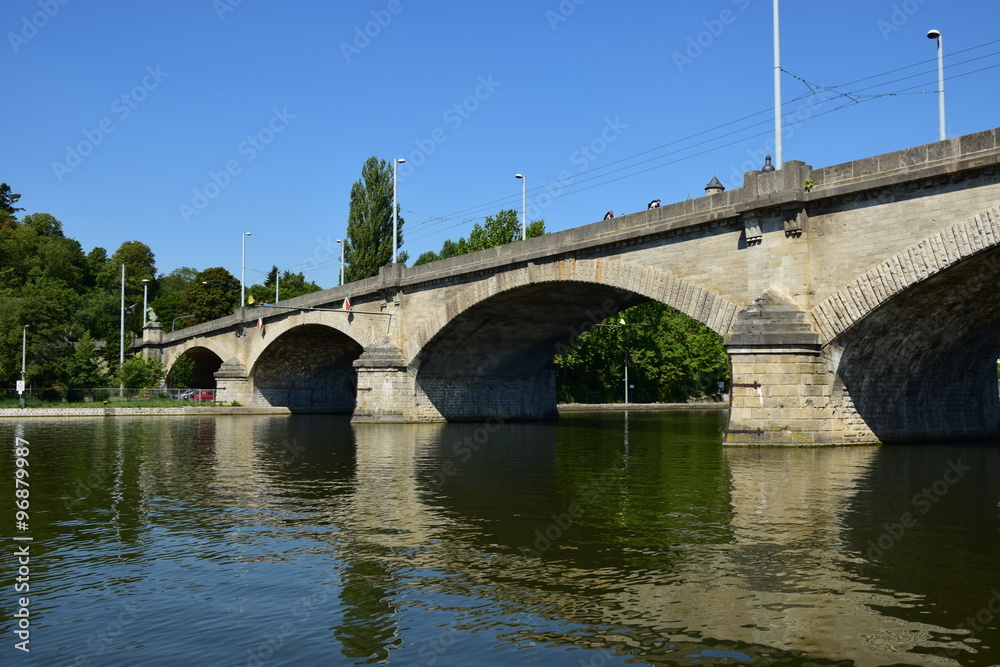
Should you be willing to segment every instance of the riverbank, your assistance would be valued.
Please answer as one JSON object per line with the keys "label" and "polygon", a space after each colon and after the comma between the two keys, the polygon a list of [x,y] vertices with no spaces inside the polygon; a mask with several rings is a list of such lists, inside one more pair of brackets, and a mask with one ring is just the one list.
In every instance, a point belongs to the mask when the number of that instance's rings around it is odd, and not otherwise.
{"label": "riverbank", "polygon": [[[108,417],[131,416],[188,416],[192,415],[205,416],[236,415],[289,415],[293,413],[288,407],[260,407],[248,406],[244,407],[222,406],[184,406],[182,407],[138,407],[50,408],[0,408],[0,418],[49,417]],[[703,401],[686,403],[574,404],[559,404],[557,408],[559,412],[613,411],[643,411],[693,409],[728,409],[728,402]]]}
{"label": "riverbank", "polygon": [[84,408],[12,408],[0,409],[0,418],[7,417],[23,418],[28,417],[108,417],[131,416],[167,416],[188,415],[209,416],[232,415],[268,415],[291,414],[290,409],[283,407],[268,407],[200,406],[184,406],[182,407],[106,407]]}
{"label": "riverbank", "polygon": [[604,404],[559,404],[557,408],[559,412],[602,411],[676,410],[681,409],[728,409],[728,402],[718,401],[700,401],[685,403],[632,403],[626,404],[622,403]]}

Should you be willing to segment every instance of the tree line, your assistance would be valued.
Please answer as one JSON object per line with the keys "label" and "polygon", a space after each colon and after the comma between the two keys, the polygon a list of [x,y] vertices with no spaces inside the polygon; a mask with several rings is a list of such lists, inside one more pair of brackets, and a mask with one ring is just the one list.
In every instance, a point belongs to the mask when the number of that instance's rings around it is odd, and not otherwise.
{"label": "tree line", "polygon": [[[131,342],[140,335],[146,318],[142,311],[144,293],[153,312],[165,330],[178,329],[232,314],[239,302],[240,282],[222,266],[200,270],[184,266],[165,274],[157,272],[153,250],[140,240],[124,241],[112,254],[100,246],[85,252],[80,242],[64,233],[63,223],[48,213],[31,213],[18,218],[20,196],[6,182],[0,186],[0,388],[11,387],[21,378],[22,351],[25,362],[25,376],[30,388],[62,387],[155,386],[163,379],[163,369],[157,363],[131,354]],[[282,300],[321,289],[305,279],[301,273],[280,272],[274,266],[262,284],[250,286],[248,292],[261,302],[273,299],[277,279]],[[120,324],[123,265],[125,314],[125,364],[119,365],[121,346]],[[181,363],[174,385],[181,386],[186,365]]]}

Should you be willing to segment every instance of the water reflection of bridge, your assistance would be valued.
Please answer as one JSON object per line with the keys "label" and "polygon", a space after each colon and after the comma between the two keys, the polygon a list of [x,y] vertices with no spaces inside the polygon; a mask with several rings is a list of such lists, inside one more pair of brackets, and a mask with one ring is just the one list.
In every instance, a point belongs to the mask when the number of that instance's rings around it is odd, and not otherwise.
{"label": "water reflection of bridge", "polygon": [[[388,651],[397,638],[401,599],[419,608],[422,591],[435,596],[447,594],[482,600],[482,618],[467,613],[461,623],[470,630],[505,616],[511,638],[573,645],[573,628],[586,628],[588,647],[630,651],[647,659],[674,659],[663,643],[668,637],[674,649],[696,653],[705,640],[731,641],[735,650],[756,658],[796,655],[852,661],[858,665],[955,663],[921,652],[945,644],[946,629],[907,615],[905,609],[922,596],[901,597],[878,586],[883,571],[865,570],[858,526],[849,525],[853,507],[872,490],[868,482],[886,451],[866,448],[727,450],[715,464],[705,461],[677,473],[652,511],[630,486],[631,474],[615,476],[596,490],[586,479],[601,472],[557,457],[544,469],[527,466],[503,469],[517,480],[496,476],[498,458],[518,459],[517,447],[543,447],[554,444],[554,428],[523,425],[491,433],[490,446],[465,455],[461,444],[475,442],[477,425],[426,424],[417,426],[357,425],[349,429],[354,442],[337,447],[343,466],[315,472],[317,486],[342,492],[315,501],[338,532],[317,539],[328,542],[331,556],[346,561],[341,601],[347,610],[337,638],[357,656]],[[219,422],[215,467],[218,478],[232,481],[233,500],[248,508],[283,489],[294,476],[298,484],[310,483],[308,459],[325,460],[319,452],[300,453],[278,466],[273,456],[282,450],[261,448],[260,420],[228,420]],[[716,495],[698,497],[703,511],[730,516],[727,530],[682,543],[670,516],[682,509],[676,502],[706,489]],[[596,500],[541,556],[525,555],[525,549],[548,508]],[[589,548],[589,533],[619,529],[667,536],[666,540],[630,541],[631,551],[601,554]],[[505,488],[538,479],[537,496],[518,509],[504,501]],[[608,471],[621,448],[622,433],[596,434],[594,446],[608,451]],[[629,515],[653,516],[656,526],[629,525]]]}

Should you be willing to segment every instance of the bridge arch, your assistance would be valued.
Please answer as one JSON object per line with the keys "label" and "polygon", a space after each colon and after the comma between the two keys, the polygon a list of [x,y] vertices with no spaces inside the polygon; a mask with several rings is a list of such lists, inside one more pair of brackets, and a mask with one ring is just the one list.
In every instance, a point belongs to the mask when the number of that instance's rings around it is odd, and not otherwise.
{"label": "bridge arch", "polygon": [[215,374],[224,362],[217,352],[205,346],[194,344],[186,347],[181,351],[172,356],[167,372],[168,380],[172,370],[178,359],[182,357],[190,358],[195,364],[194,371],[187,384],[191,387],[201,389],[216,389]]}
{"label": "bridge arch", "polygon": [[568,344],[581,330],[625,308],[650,300],[659,301],[695,319],[721,335],[728,332],[739,309],[737,305],[701,287],[658,270],[625,262],[601,259],[587,260],[570,258],[542,264],[531,264],[496,274],[468,289],[460,290],[448,299],[438,315],[410,337],[404,351],[406,359],[420,363],[418,356],[426,355],[429,346],[461,318],[484,304],[491,303],[495,307],[509,297],[512,301],[512,311],[523,310],[526,298],[532,294],[549,295],[541,304],[539,324],[553,318],[547,307],[552,305],[553,294],[559,290],[554,285],[577,285],[574,293],[585,302],[566,321],[563,329],[555,340]]}
{"label": "bridge arch", "polygon": [[625,309],[655,298],[705,324],[718,333],[727,330],[737,311],[736,305],[700,288],[657,271],[612,261],[572,259],[505,272],[490,278],[474,290],[466,290],[452,297],[441,311],[447,321],[428,324],[420,338],[426,341],[409,361],[418,391],[448,420],[477,419],[493,410],[510,418],[536,419],[554,417],[556,409],[553,357],[582,332]]}
{"label": "bridge arch", "polygon": [[362,354],[363,348],[359,342],[336,327],[318,323],[306,323],[286,328],[274,337],[248,361],[248,378],[253,388],[254,404],[287,407],[300,412],[335,412],[350,413],[354,408],[358,377],[352,363]]}
{"label": "bridge arch", "polygon": [[953,437],[980,437],[1000,432],[1000,400],[997,387],[996,362],[1000,354],[1000,308],[996,300],[996,286],[1000,280],[1000,211],[994,207],[914,245],[875,266],[812,310],[827,342],[827,352],[836,368],[834,394],[848,395],[858,414],[881,441]]}

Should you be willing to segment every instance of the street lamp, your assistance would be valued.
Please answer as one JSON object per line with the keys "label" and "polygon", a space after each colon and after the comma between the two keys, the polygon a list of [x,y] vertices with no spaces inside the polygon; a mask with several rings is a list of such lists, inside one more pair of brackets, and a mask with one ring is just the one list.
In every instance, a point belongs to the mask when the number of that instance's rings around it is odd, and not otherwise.
{"label": "street lamp", "polygon": [[927,34],[927,38],[937,40],[938,87],[939,99],[939,140],[942,141],[946,139],[945,120],[945,101],[944,80],[943,57],[943,39],[940,30],[932,29]]}
{"label": "street lamp", "polygon": [[242,247],[241,270],[241,298],[240,303],[241,309],[245,307],[245,257],[246,237],[247,237],[253,234],[250,232],[244,232],[242,236]]}
{"label": "street lamp", "polygon": [[[120,312],[120,345],[119,368],[119,375],[124,362],[125,338],[125,263],[121,264],[121,289]],[[123,388],[124,390],[123,380],[120,374],[120,396],[123,396]]]}
{"label": "street lamp", "polygon": [[397,209],[397,182],[398,164],[405,163],[405,158],[395,158],[394,163],[393,184],[392,227],[393,264],[397,263],[397,226],[398,222]]}
{"label": "street lamp", "polygon": [[171,332],[175,331],[176,322],[181,319],[192,318],[196,316],[193,314],[189,314],[191,315],[180,316],[173,319]]}
{"label": "street lamp", "polygon": [[25,324],[22,331],[22,354],[21,377],[22,391],[20,392],[20,407],[24,408],[24,391],[26,380],[26,331],[29,325]]}
{"label": "street lamp", "polygon": [[150,279],[142,279],[143,287],[143,300],[142,323],[142,327],[145,328],[147,313],[147,305],[148,301],[147,297],[148,289],[148,284],[150,281]]}
{"label": "street lamp", "polygon": [[344,285],[344,248],[346,244],[345,240],[339,239],[335,241],[341,245],[340,270],[340,285]]}
{"label": "street lamp", "polygon": [[526,177],[522,174],[515,174],[515,178],[522,180],[522,240],[526,240]]}
{"label": "street lamp", "polygon": [[783,162],[783,143],[782,110],[780,50],[780,33],[779,0],[773,0],[773,56],[774,64],[773,68],[774,94],[775,158],[775,169],[781,169]]}

